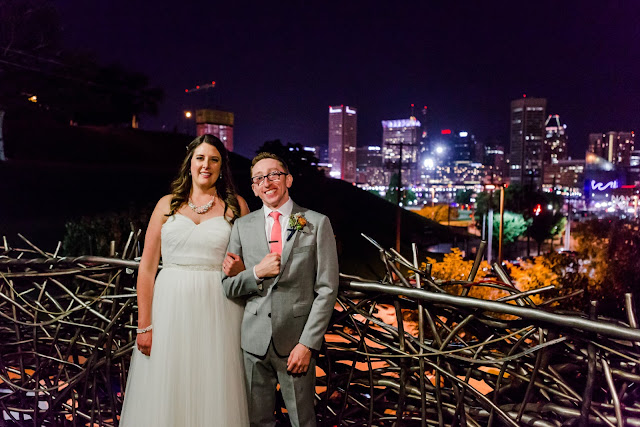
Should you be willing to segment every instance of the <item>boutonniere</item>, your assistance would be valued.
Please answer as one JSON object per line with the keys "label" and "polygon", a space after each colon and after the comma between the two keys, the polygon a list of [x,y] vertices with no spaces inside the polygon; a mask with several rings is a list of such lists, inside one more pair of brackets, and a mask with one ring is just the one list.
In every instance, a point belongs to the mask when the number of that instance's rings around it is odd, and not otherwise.
{"label": "boutonniere", "polygon": [[307,220],[304,215],[304,213],[299,212],[294,214],[289,217],[288,229],[289,233],[287,240],[288,241],[290,240],[296,231],[303,231],[305,227],[309,224]]}

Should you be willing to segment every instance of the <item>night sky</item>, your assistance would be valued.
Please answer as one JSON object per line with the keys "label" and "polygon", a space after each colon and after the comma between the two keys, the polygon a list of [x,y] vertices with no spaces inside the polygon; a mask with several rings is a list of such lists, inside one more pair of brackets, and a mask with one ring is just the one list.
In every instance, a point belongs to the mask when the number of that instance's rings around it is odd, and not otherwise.
{"label": "night sky", "polygon": [[[523,95],[548,98],[547,114],[559,114],[568,127],[570,153],[575,157],[584,156],[589,132],[639,129],[640,111],[640,4],[637,0],[519,2],[431,1],[396,2],[328,1],[210,1],[57,0],[67,47],[93,52],[102,63],[119,63],[148,75],[152,84],[163,88],[166,96],[158,117],[142,117],[142,128],[171,130],[185,127],[182,111],[207,103],[236,113],[235,151],[250,157],[264,141],[274,139],[308,145],[324,145],[327,141],[328,105],[345,104],[358,107],[358,145],[381,144],[381,120],[409,117],[411,102],[417,107],[428,106],[430,133],[445,128],[469,131],[482,141],[495,137],[507,144],[509,128],[509,101]],[[214,80],[218,87],[207,93],[187,96],[183,89]]]}

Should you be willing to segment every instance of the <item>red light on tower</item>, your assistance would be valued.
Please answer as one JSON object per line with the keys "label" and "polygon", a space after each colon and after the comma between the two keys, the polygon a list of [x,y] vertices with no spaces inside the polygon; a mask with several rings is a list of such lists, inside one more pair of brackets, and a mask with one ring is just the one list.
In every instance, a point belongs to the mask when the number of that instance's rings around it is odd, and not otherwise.
{"label": "red light on tower", "polygon": [[189,91],[189,89],[185,89],[185,93],[188,93]]}
{"label": "red light on tower", "polygon": [[523,96],[523,98],[526,98],[526,93],[524,93]]}
{"label": "red light on tower", "polygon": [[442,131],[441,129],[441,134],[444,135],[448,135],[452,133],[453,132],[449,129],[443,129]]}
{"label": "red light on tower", "polygon": [[201,87],[198,85],[197,84],[196,89],[199,89]]}
{"label": "red light on tower", "polygon": [[412,102],[411,107],[414,107],[414,104]]}
{"label": "red light on tower", "polygon": [[215,85],[215,81],[211,81],[213,82],[210,84]]}

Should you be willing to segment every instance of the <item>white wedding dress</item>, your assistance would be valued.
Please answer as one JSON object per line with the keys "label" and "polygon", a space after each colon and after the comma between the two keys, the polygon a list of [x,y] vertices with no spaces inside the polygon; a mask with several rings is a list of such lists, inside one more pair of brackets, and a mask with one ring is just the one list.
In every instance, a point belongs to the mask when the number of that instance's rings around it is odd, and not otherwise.
{"label": "white wedding dress", "polygon": [[156,427],[249,426],[240,338],[240,328],[243,310],[241,305],[226,298],[221,285],[221,265],[225,256],[231,228],[223,217],[213,217],[197,225],[186,216],[177,214],[170,217],[162,227],[161,240],[163,267],[155,281],[152,309],[153,336],[151,355],[146,357],[135,348],[128,379],[120,425],[127,427],[151,426]]}

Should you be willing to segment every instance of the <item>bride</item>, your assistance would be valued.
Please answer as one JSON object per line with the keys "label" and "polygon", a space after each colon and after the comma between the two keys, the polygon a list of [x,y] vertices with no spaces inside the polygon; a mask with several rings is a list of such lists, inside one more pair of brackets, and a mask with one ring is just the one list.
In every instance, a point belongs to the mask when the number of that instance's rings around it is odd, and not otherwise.
{"label": "bride", "polygon": [[[227,152],[221,141],[213,135],[202,135],[191,142],[177,178],[173,181],[170,194],[160,199],[153,212],[146,233],[144,250],[140,264],[137,283],[138,314],[137,347],[134,351],[121,414],[120,426],[244,426],[249,424],[248,419],[242,356],[240,345],[240,329],[243,307],[226,298],[221,286],[221,268],[234,219],[249,212],[246,202],[236,194],[231,178]],[[161,256],[164,267],[155,278]]]}

